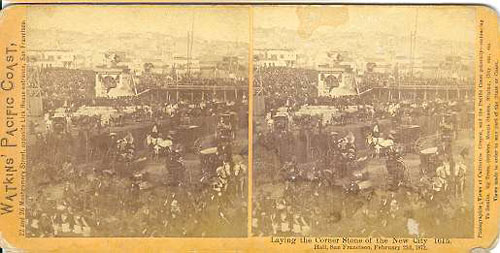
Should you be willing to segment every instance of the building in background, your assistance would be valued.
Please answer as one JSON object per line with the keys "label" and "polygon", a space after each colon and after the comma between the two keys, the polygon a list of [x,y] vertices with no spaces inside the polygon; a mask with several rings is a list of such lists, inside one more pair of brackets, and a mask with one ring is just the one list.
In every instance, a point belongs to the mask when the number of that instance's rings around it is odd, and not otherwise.
{"label": "building in background", "polygon": [[28,50],[27,53],[28,57],[28,61],[31,66],[42,68],[63,68],[72,69],[76,68],[76,57],[74,53],[70,50]]}
{"label": "building in background", "polygon": [[198,75],[200,72],[200,60],[195,58],[190,58],[182,56],[176,56],[173,58],[173,62],[172,66],[173,70],[172,72],[176,74],[175,75],[179,76],[188,74]]}
{"label": "building in background", "polygon": [[255,49],[254,54],[254,60],[256,67],[295,67],[297,64],[297,53],[292,49]]}

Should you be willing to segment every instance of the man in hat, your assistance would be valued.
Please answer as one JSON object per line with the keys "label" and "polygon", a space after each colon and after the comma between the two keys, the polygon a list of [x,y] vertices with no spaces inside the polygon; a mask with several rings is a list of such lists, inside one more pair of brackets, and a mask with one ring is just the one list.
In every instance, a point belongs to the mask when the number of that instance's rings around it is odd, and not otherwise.
{"label": "man in hat", "polygon": [[151,146],[150,147],[154,148],[154,146],[156,146],[159,140],[160,135],[158,127],[158,124],[155,123],[152,128],[151,131],[147,137],[146,136],[147,144]]}
{"label": "man in hat", "polygon": [[234,182],[232,182],[231,173],[231,166],[230,162],[224,160],[223,164],[216,169],[216,173],[218,178],[217,183],[219,187],[220,190],[218,191],[219,201],[219,206],[222,207],[227,205],[229,201],[227,193],[229,183],[230,184]]}
{"label": "man in hat", "polygon": [[171,159],[175,174],[175,180],[177,184],[182,184],[182,181],[185,177],[186,167],[184,163],[184,159],[181,152],[182,152],[181,146],[177,145],[175,145],[171,147],[172,150],[169,157]]}
{"label": "man in hat", "polygon": [[404,178],[405,166],[400,152],[396,149],[392,148],[388,150],[386,164],[387,171],[391,178],[392,187],[395,188],[399,187],[403,182]]}
{"label": "man in hat", "polygon": [[135,148],[134,139],[131,133],[129,131],[126,136],[122,139],[118,141],[119,149],[121,157],[125,160],[129,161],[133,159]]}
{"label": "man in hat", "polygon": [[118,149],[117,142],[117,134],[113,132],[112,131],[109,135],[109,144],[107,152],[107,156],[111,158],[113,160],[115,159],[117,152],[117,147]]}
{"label": "man in hat", "polygon": [[372,129],[372,134],[373,138],[379,138],[380,136],[380,128],[378,120],[376,120],[374,125]]}
{"label": "man in hat", "polygon": [[242,156],[237,155],[234,159],[235,164],[233,169],[235,177],[236,190],[237,194],[238,194],[243,198],[245,197],[245,193],[244,189],[246,178],[247,167]]}
{"label": "man in hat", "polygon": [[231,125],[227,122],[223,116],[221,116],[219,121],[217,125],[217,135],[219,139],[226,139],[230,137]]}
{"label": "man in hat", "polygon": [[338,151],[339,144],[339,140],[338,133],[336,132],[331,132],[328,144],[328,153],[331,154],[336,153],[336,151]]}
{"label": "man in hat", "polygon": [[467,170],[466,161],[468,154],[468,149],[464,148],[461,152],[454,167],[453,166],[454,185],[454,189],[456,197],[464,198],[464,191],[465,187],[466,177]]}
{"label": "man in hat", "polygon": [[150,134],[152,138],[158,138],[159,133],[158,129],[158,125],[156,124],[154,124]]}
{"label": "man in hat", "polygon": [[437,166],[436,171],[437,181],[441,186],[442,191],[447,191],[448,189],[448,180],[451,174],[451,167],[450,160],[449,156],[445,154],[445,155],[442,156],[442,163],[438,168]]}
{"label": "man in hat", "polygon": [[337,170],[338,175],[342,178],[347,175],[348,170],[349,168],[353,163],[356,157],[356,149],[354,143],[354,137],[351,132],[345,137],[339,142],[340,146],[340,162],[338,168],[336,168]]}
{"label": "man in hat", "polygon": [[441,149],[442,149],[444,153],[448,155],[452,155],[452,143],[454,130],[453,132],[453,126],[451,120],[451,114],[446,114],[443,118],[440,124],[440,129],[442,145]]}

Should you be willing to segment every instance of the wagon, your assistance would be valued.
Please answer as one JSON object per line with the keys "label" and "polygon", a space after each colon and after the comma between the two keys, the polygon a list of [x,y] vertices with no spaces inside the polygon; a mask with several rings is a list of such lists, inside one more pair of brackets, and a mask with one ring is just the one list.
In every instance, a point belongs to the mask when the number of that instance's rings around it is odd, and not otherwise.
{"label": "wagon", "polygon": [[53,123],[53,131],[56,133],[61,134],[65,132],[66,130],[66,119],[63,117],[55,117],[52,119]]}
{"label": "wagon", "polygon": [[415,145],[421,136],[421,127],[418,125],[403,125],[399,127],[398,127],[396,136],[395,136],[397,141],[401,146],[402,147],[402,151],[406,153],[419,151],[415,147]]}
{"label": "wagon", "polygon": [[421,173],[430,177],[433,177],[435,173],[435,169],[437,168],[438,164],[438,148],[436,147],[432,147],[421,150],[419,153],[421,166],[420,164],[421,169]]}
{"label": "wagon", "polygon": [[274,123],[274,130],[277,131],[286,131],[288,128],[288,120],[287,116],[286,116],[282,114],[279,114],[273,117]]}
{"label": "wagon", "polygon": [[235,128],[237,124],[237,115],[234,113],[224,113],[219,115],[219,118],[222,118],[227,125],[229,125],[229,128],[218,129],[218,138],[222,140],[229,141],[231,141],[235,139]]}
{"label": "wagon", "polygon": [[178,125],[173,132],[173,135],[176,143],[180,143],[185,149],[187,151],[195,151],[196,147],[197,140],[202,136],[202,132],[200,126],[192,125]]}
{"label": "wagon", "polygon": [[209,178],[215,176],[215,170],[219,162],[218,154],[217,151],[217,147],[209,147],[211,148],[206,148],[199,151],[199,154],[201,163],[202,175]]}
{"label": "wagon", "polygon": [[222,118],[224,119],[224,121],[230,124],[232,129],[235,129],[238,125],[238,116],[236,112],[226,112],[228,113],[223,113],[219,115],[219,119]]}

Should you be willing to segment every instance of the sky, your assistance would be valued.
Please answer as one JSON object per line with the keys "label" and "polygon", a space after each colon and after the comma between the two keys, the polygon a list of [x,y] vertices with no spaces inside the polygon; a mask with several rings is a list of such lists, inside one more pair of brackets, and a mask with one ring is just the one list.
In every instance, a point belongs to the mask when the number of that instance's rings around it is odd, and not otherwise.
{"label": "sky", "polygon": [[[475,37],[475,11],[474,7],[460,6],[371,6],[354,5],[348,6],[253,6],[252,11],[246,6],[116,6],[29,6],[27,22],[28,29],[51,29],[87,33],[85,34],[120,33],[136,33],[153,32],[185,38],[192,25],[196,39],[217,41],[250,42],[250,14],[253,13],[253,28],[284,28],[296,31],[300,37],[299,43],[313,41],[310,47],[316,47],[314,43],[331,43],[323,41],[324,34],[334,35],[338,32],[375,33],[380,32],[409,38],[409,34],[416,28],[417,36],[438,40],[448,40],[473,44]],[[269,38],[270,42],[277,38]],[[420,43],[418,47],[426,47]]]}
{"label": "sky", "polygon": [[298,7],[268,6],[254,8],[254,26],[258,28],[269,28],[276,27],[297,30],[306,38],[317,32],[329,32],[342,31],[364,32],[377,31],[395,34],[408,34],[415,26],[415,18],[417,22],[417,35],[433,38],[464,42],[473,42],[475,37],[475,10],[471,7],[462,6],[458,7],[442,6],[418,6],[412,7],[402,6],[316,6]]}
{"label": "sky", "polygon": [[[177,36],[186,36],[186,32],[194,21],[194,31],[196,37],[206,39],[248,42],[249,38],[249,9],[243,6],[98,6],[30,6],[28,13],[28,27],[36,29],[55,29],[88,33],[103,32],[128,32],[132,33],[151,32],[170,34]],[[418,6],[414,7],[400,6],[356,6],[308,6],[304,7],[284,6],[259,6],[253,7],[254,16],[253,21],[254,27],[261,28],[279,27],[297,30],[305,39],[317,32],[351,31],[355,32],[376,31],[398,34],[407,34],[415,25],[415,20],[418,11],[417,26],[418,35],[440,39],[470,42],[474,41],[475,27],[475,13],[473,8],[464,6],[457,7],[441,6]]]}
{"label": "sky", "polygon": [[229,6],[221,7],[172,6],[55,6],[29,6],[27,22],[29,29],[54,29],[87,33],[100,33],[104,32],[123,33],[136,33],[151,32],[169,34],[176,36],[186,36],[187,30],[191,28],[191,24],[194,23],[194,31],[195,37],[210,40],[221,40],[245,42],[249,42],[249,9],[242,7],[233,7]]}

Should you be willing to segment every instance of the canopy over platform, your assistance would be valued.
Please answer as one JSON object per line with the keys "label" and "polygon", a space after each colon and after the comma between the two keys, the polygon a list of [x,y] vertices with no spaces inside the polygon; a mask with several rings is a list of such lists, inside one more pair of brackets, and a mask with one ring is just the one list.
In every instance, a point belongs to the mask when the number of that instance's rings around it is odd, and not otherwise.
{"label": "canopy over platform", "polygon": [[337,68],[330,70],[325,70],[319,71],[318,76],[318,83],[317,87],[319,96],[335,97],[350,96],[358,95],[359,94],[356,83],[354,73],[348,69],[343,67],[341,68]]}
{"label": "canopy over platform", "polygon": [[113,98],[133,96],[137,94],[133,77],[128,69],[118,68],[95,68],[96,77],[95,86],[95,91],[96,97],[100,97]]}

